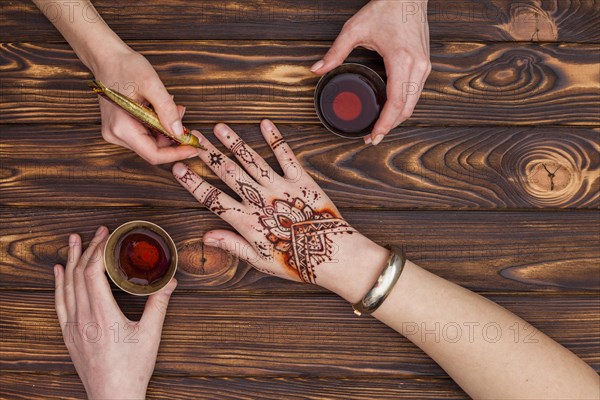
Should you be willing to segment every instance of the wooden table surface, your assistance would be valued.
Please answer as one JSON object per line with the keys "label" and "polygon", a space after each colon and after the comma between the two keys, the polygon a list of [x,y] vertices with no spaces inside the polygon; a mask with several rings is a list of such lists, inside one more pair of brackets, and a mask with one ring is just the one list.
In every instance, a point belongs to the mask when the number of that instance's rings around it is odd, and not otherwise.
{"label": "wooden table surface", "polygon": [[[273,161],[259,134],[258,121],[267,116],[277,122],[303,164],[336,203],[350,223],[377,242],[402,244],[409,258],[433,272],[484,295],[521,316],[600,370],[599,125],[600,121],[599,82],[600,5],[595,0],[490,0],[430,1],[431,54],[433,69],[414,115],[376,148],[327,134],[314,113],[312,97],[317,78],[307,69],[324,54],[342,26],[366,1],[265,0],[261,1],[206,0],[193,5],[183,0],[114,2],[94,1],[101,15],[124,40],[148,58],[177,102],[188,107],[184,123],[209,133],[214,122],[227,121],[262,155]],[[200,206],[170,175],[170,165],[150,166],[130,151],[102,141],[97,98],[84,84],[91,76],[51,24],[30,2],[4,1],[0,5],[1,240],[0,245],[0,396],[4,398],[39,397],[48,398],[83,397],[85,393],[65,348],[54,311],[52,265],[66,259],[68,233],[79,232],[87,244],[99,223],[112,229],[129,220],[144,219],[158,223],[172,234],[181,252],[179,286],[170,304],[149,398],[175,398],[465,398],[465,393],[424,353],[375,319],[354,317],[345,301],[316,287],[283,281],[257,272],[222,253],[202,247],[200,238],[206,230],[227,225]],[[115,290],[115,296],[129,318],[139,318],[144,301]],[[372,52],[357,49],[348,60],[364,63],[383,73],[382,60]]]}

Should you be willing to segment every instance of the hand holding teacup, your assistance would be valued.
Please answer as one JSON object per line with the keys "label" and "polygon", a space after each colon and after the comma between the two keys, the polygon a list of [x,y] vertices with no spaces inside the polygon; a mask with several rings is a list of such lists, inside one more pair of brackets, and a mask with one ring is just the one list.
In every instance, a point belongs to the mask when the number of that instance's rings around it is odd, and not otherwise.
{"label": "hand holding teacup", "polygon": [[90,398],[144,398],[147,386],[152,374],[161,337],[162,327],[170,297],[177,284],[174,278],[160,292],[150,295],[147,301],[144,312],[140,321],[131,321],[123,314],[116,302],[105,274],[103,252],[109,230],[101,225],[88,247],[82,254],[82,244],[80,236],[74,233],[69,238],[68,260],[64,269],[61,265],[54,265],[55,283],[55,306],[65,343],[78,373]]}
{"label": "hand holding teacup", "polygon": [[320,75],[324,74],[342,64],[354,48],[360,46],[376,51],[383,57],[387,74],[387,101],[377,122],[374,126],[371,134],[364,137],[365,143],[379,144],[387,133],[411,116],[421,94],[425,82],[431,70],[429,47],[429,31],[427,19],[427,0],[421,0],[412,2],[375,0],[370,2],[345,23],[344,27],[330,49],[323,58],[312,66],[311,71]]}

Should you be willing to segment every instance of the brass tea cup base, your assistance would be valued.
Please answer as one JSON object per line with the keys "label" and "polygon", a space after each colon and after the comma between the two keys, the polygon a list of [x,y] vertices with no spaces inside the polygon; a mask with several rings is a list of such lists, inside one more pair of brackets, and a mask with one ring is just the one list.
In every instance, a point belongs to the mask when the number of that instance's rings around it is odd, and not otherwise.
{"label": "brass tea cup base", "polygon": [[[138,220],[128,222],[120,226],[112,232],[107,241],[104,253],[104,260],[105,268],[111,280],[122,290],[133,295],[144,296],[150,295],[159,291],[169,283],[175,274],[177,269],[178,257],[177,250],[174,242],[168,233],[158,225],[147,221]],[[163,277],[159,280],[147,285],[138,284],[128,281],[125,275],[118,264],[118,251],[117,247],[120,240],[132,231],[141,229],[150,231],[158,235],[163,239],[167,246],[171,256],[169,265],[167,271]]]}

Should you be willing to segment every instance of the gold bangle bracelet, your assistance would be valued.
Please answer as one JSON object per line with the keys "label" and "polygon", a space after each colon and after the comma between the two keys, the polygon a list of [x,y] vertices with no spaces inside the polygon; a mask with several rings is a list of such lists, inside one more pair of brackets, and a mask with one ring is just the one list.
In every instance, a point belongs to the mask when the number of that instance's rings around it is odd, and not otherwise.
{"label": "gold bangle bracelet", "polygon": [[383,303],[395,285],[403,270],[406,260],[402,250],[397,246],[391,245],[385,247],[390,250],[390,255],[386,266],[373,286],[360,302],[353,304],[354,313],[358,316],[365,314],[370,314],[377,310],[379,306]]}

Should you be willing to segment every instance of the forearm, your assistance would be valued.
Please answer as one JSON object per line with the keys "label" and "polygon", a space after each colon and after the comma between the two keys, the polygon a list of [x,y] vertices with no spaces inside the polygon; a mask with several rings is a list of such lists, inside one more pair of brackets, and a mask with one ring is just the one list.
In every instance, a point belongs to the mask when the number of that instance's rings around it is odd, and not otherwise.
{"label": "forearm", "polygon": [[46,15],[67,41],[81,60],[92,72],[97,71],[99,64],[117,54],[131,51],[127,45],[114,33],[97,12],[90,1],[75,2],[47,0],[33,0],[40,10]]}
{"label": "forearm", "polygon": [[[470,396],[477,398],[599,398],[600,384],[596,372],[571,352],[531,326],[527,322],[500,306],[468,290],[443,279],[408,261],[402,274],[389,296],[373,316],[405,336],[423,350],[445,370]],[[355,280],[366,274],[371,286],[382,269],[381,263],[357,267],[349,266],[347,271]],[[351,302],[358,301],[366,292],[364,284],[350,284],[344,289],[335,289],[337,293]],[[378,250],[374,257],[380,260],[382,252]]]}

